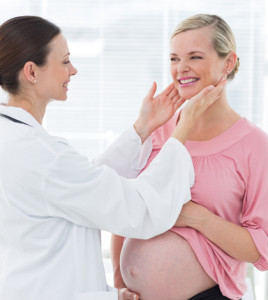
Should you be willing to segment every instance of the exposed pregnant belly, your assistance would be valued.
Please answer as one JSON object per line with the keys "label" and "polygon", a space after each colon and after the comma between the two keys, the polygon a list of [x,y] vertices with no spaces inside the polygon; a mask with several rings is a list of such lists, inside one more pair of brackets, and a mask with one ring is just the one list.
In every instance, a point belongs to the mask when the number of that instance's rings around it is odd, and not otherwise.
{"label": "exposed pregnant belly", "polygon": [[148,240],[126,239],[123,246],[121,254],[121,270],[124,281],[129,289],[140,294],[142,300],[185,300],[199,293],[216,285],[216,283],[207,275],[197,259],[192,249],[186,240],[180,236],[169,231],[161,235]]}

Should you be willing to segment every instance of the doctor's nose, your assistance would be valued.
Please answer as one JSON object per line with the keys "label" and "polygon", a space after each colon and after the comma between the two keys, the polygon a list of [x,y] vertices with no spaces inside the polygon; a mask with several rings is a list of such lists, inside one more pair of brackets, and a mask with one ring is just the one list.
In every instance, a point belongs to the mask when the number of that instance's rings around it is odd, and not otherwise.
{"label": "doctor's nose", "polygon": [[69,70],[70,76],[72,76],[76,75],[78,71],[77,70],[72,64],[73,63],[70,63],[70,67]]}

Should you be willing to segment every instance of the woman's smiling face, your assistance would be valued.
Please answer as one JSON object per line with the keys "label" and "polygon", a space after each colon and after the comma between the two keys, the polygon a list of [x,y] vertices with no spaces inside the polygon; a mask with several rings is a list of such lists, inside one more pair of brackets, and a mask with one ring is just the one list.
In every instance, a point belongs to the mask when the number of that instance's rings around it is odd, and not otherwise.
{"label": "woman's smiling face", "polygon": [[219,57],[212,44],[212,33],[210,27],[204,27],[199,29],[191,30],[179,33],[172,38],[170,49],[170,69],[173,80],[179,92],[180,96],[186,99],[189,99],[199,92],[205,87],[209,85],[216,85],[225,73],[225,59]]}

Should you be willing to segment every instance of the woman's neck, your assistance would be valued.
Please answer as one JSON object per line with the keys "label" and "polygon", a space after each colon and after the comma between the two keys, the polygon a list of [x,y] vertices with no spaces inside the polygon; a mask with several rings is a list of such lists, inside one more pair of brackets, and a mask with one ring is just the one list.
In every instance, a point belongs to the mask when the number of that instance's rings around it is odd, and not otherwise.
{"label": "woman's neck", "polygon": [[190,140],[203,141],[211,139],[221,134],[230,127],[237,121],[241,118],[240,115],[235,112],[230,106],[227,101],[226,97],[222,97],[222,98],[218,100],[212,105],[207,109],[197,122],[190,135],[188,139]]}
{"label": "woman's neck", "polygon": [[46,105],[42,105],[42,101],[38,101],[38,102],[34,100],[36,98],[23,95],[9,95],[8,103],[7,104],[8,106],[19,107],[27,111],[28,112],[41,124],[46,110]]}

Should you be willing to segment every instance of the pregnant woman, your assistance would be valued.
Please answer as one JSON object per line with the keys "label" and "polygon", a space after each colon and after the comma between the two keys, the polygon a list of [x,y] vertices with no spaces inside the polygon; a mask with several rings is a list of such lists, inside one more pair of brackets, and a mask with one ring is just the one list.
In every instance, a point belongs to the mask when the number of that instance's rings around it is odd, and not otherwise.
{"label": "pregnant woman", "polygon": [[[116,287],[120,288],[126,299],[154,300],[241,299],[246,290],[246,262],[252,263],[260,270],[268,270],[268,220],[267,216],[268,206],[268,135],[232,109],[228,103],[225,87],[219,98],[201,117],[192,131],[185,145],[191,155],[195,170],[195,184],[191,190],[192,200],[184,205],[179,219],[172,230],[149,240],[125,239],[118,236],[112,236],[112,256],[114,271],[114,282]],[[170,63],[171,75],[181,97],[189,99],[209,84],[215,85],[224,74],[228,80],[232,80],[239,67],[234,36],[229,26],[220,17],[212,15],[196,15],[183,21],[175,30],[171,39]],[[154,148],[147,165],[152,161],[170,135],[179,120],[179,111],[171,120],[152,134]]]}

